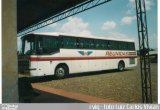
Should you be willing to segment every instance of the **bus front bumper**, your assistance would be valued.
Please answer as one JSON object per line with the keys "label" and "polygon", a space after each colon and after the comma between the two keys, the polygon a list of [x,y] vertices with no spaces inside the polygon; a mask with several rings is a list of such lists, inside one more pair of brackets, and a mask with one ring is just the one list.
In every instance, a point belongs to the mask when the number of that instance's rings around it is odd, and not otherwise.
{"label": "bus front bumper", "polygon": [[30,69],[21,70],[18,72],[20,75],[29,76],[31,76],[31,73],[36,72],[37,69],[35,68],[28,68]]}

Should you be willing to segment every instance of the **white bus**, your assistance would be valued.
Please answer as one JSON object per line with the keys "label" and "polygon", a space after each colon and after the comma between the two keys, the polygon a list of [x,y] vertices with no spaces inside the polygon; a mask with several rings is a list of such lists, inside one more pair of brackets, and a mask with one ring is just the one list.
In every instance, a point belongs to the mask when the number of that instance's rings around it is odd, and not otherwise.
{"label": "white bus", "polygon": [[134,41],[128,40],[116,40],[104,38],[96,37],[75,36],[71,35],[56,33],[48,34],[50,33],[33,33],[26,35],[21,38],[22,39],[21,54],[19,54],[18,59],[18,64],[19,72],[22,73],[27,73],[31,76],[32,76],[54,75],[58,78],[62,78],[66,75],[69,74],[85,72],[97,71],[113,69],[118,69],[119,71],[123,71],[124,69],[129,67],[133,67],[137,65],[137,53],[135,49],[135,45]]}

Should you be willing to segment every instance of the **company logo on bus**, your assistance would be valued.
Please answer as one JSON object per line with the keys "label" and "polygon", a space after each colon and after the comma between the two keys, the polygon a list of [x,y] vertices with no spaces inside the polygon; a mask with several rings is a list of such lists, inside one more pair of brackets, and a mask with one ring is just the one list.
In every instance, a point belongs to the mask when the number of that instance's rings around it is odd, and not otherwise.
{"label": "company logo on bus", "polygon": [[107,51],[106,54],[108,56],[125,56],[132,55],[136,55],[136,52],[119,52],[115,51],[117,52],[113,51]]}
{"label": "company logo on bus", "polygon": [[88,56],[92,54],[94,52],[90,51],[77,51],[83,56]]}

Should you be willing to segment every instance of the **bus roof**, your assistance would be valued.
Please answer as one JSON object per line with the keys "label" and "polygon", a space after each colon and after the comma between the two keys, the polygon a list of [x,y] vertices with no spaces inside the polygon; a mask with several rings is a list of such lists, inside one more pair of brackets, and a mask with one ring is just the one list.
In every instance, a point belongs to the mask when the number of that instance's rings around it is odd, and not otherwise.
{"label": "bus roof", "polygon": [[109,38],[105,37],[99,37],[91,36],[79,35],[73,34],[61,33],[57,32],[47,33],[43,33],[33,32],[35,33],[31,33],[29,34],[40,35],[44,35],[56,37],[63,36],[77,37],[84,38],[88,38],[95,39],[108,40],[120,41],[133,42],[135,41],[131,39],[120,39],[108,37]]}

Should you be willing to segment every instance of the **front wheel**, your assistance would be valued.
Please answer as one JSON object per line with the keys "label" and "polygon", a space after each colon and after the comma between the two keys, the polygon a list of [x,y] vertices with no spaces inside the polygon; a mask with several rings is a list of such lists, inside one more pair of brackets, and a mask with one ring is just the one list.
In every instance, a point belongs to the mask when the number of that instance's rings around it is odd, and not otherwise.
{"label": "front wheel", "polygon": [[67,72],[67,69],[63,66],[58,66],[55,71],[55,77],[59,79],[60,79],[64,78]]}
{"label": "front wheel", "polygon": [[125,62],[119,62],[118,66],[118,70],[121,72],[124,71],[125,66],[124,63]]}

